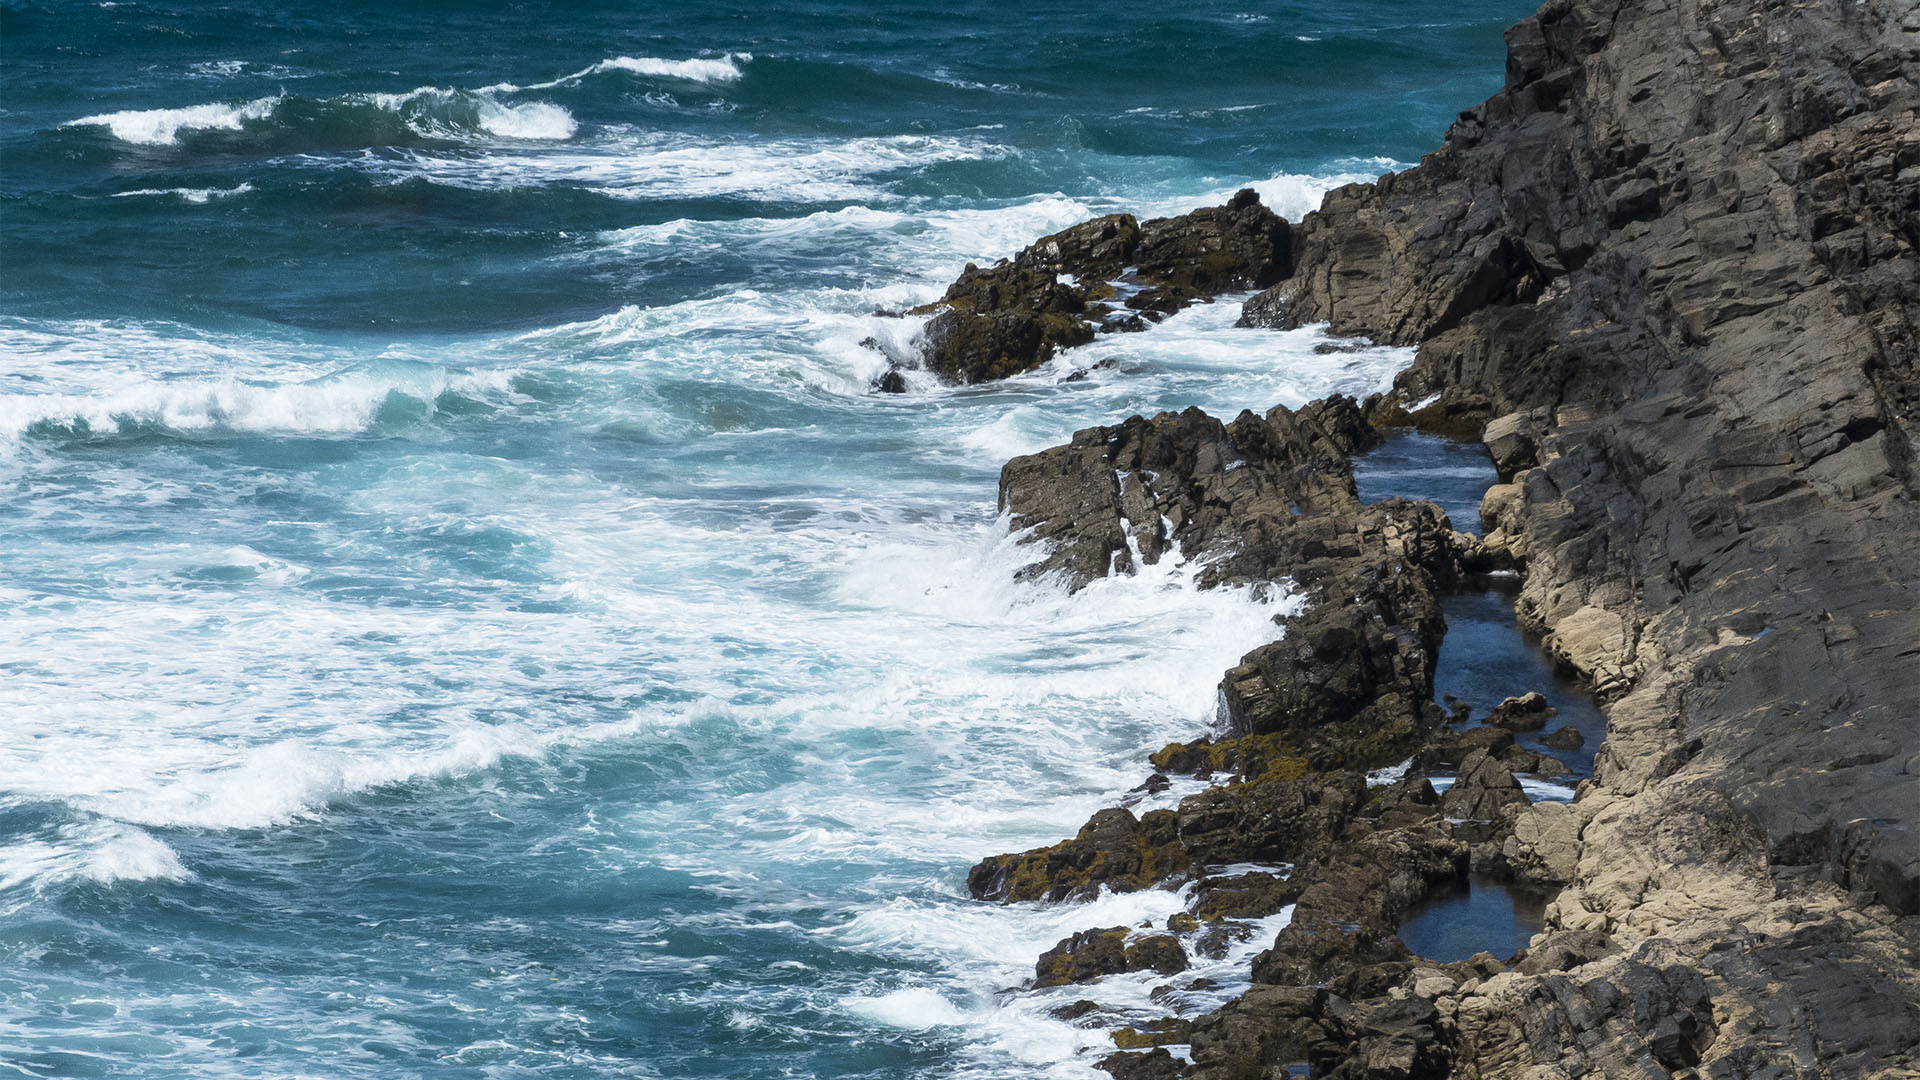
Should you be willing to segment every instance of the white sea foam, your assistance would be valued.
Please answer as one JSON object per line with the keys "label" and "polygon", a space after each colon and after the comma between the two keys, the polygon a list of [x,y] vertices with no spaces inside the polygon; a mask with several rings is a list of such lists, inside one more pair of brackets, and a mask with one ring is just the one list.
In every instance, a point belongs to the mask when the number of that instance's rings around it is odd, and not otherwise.
{"label": "white sea foam", "polygon": [[214,103],[171,109],[133,110],[89,116],[66,122],[65,127],[105,126],[118,140],[137,145],[156,146],[175,145],[182,131],[205,130],[240,130],[247,121],[256,121],[268,117],[282,100],[278,95],[240,103]]}
{"label": "white sea foam", "polygon": [[808,203],[886,197],[886,174],[950,161],[983,160],[1010,155],[1011,149],[973,137],[905,135],[846,139],[757,139],[747,142],[636,128],[609,128],[594,139],[559,153],[493,153],[482,159],[419,149],[389,158],[354,160],[347,166],[397,181],[419,179],[454,187],[489,190],[572,184],[615,198],[638,199],[740,197]]}
{"label": "white sea foam", "polygon": [[741,65],[752,60],[750,53],[730,53],[718,58],[697,58],[673,60],[650,57],[615,57],[604,60],[588,69],[588,74],[617,70],[647,76],[707,83],[731,83],[739,80],[743,74]]}
{"label": "white sea foam", "polygon": [[[419,135],[459,140],[482,136],[519,141],[559,142],[574,138],[579,126],[569,111],[560,105],[544,101],[508,102],[499,100],[492,90],[473,91],[436,87],[422,87],[400,93],[358,93],[331,100],[330,104],[370,106],[400,115]],[[86,117],[67,122],[65,127],[104,126],[119,140],[136,145],[157,146],[176,145],[182,132],[204,130],[240,131],[247,122],[268,119],[281,107],[286,98],[273,96],[242,103],[217,103],[174,109],[127,111]]]}
{"label": "white sea foam", "polygon": [[243,183],[230,188],[195,188],[139,189],[114,193],[114,197],[177,197],[189,203],[204,204],[215,199],[223,199],[251,193],[254,189],[252,183]]}
{"label": "white sea foam", "polygon": [[572,138],[577,130],[577,124],[566,108],[546,102],[534,102],[517,105],[503,105],[487,99],[479,103],[479,124],[485,131],[504,138],[555,141]]}
{"label": "white sea foam", "polygon": [[752,61],[752,53],[739,52],[711,58],[672,59],[622,56],[607,58],[572,73],[549,81],[522,85],[505,82],[485,87],[482,91],[516,92],[524,90],[546,90],[575,84],[591,76],[611,72],[624,72],[645,77],[708,84],[724,84],[738,81],[743,75],[742,65]]}
{"label": "white sea foam", "polygon": [[[51,838],[23,840],[0,846],[0,894],[27,884],[37,888],[80,879],[103,883],[149,880],[184,880],[192,876],[172,849],[145,831],[116,822],[100,821],[61,826]],[[10,910],[12,905],[0,906],[0,915]]]}
{"label": "white sea foam", "polygon": [[[1208,728],[1219,673],[1273,633],[1285,596],[1193,588],[1194,566],[1177,558],[1076,592],[1012,576],[1038,553],[991,520],[993,473],[1003,457],[1131,412],[1198,404],[1220,413],[1375,387],[1405,353],[1317,354],[1318,332],[1236,331],[1232,300],[1194,309],[1144,333],[1069,352],[1048,368],[1000,386],[869,397],[865,383],[888,362],[862,338],[905,352],[917,321],[872,316],[933,298],[965,260],[986,261],[1113,205],[1050,196],[996,208],[915,215],[869,205],[784,221],[677,222],[606,234],[580,259],[840,251],[872,286],[732,290],[656,309],[636,306],[561,327],[392,350],[313,335],[211,335],[174,327],[0,321],[0,350],[23,361],[1,386],[33,422],[183,425],[182,431],[364,431],[393,391],[427,404],[448,387],[498,406],[501,443],[302,469],[258,469],[232,494],[140,455],[99,454],[74,501],[29,500],[31,509],[108,525],[120,509],[193,505],[198,528],[139,546],[19,551],[36,580],[85,584],[86,603],[42,586],[0,585],[0,649],[31,659],[0,684],[0,712],[26,718],[0,755],[10,791],[64,804],[157,845],[149,829],[239,830],[350,816],[366,791],[414,785],[421,800],[508,761],[563,762],[603,752],[669,759],[747,750],[740,776],[690,778],[681,804],[652,800],[595,808],[592,841],[619,862],[637,850],[730,896],[824,863],[916,867],[914,881],[879,874],[870,894],[818,940],[913,965],[841,993],[841,1020],[898,1032],[959,1032],[980,1071],[1081,1078],[1106,1036],[1050,1017],[1060,995],[998,995],[1030,974],[1035,954],[1090,925],[1163,925],[1182,897],[1163,890],[1104,896],[1087,905],[976,905],[958,894],[953,870],[982,855],[1054,841],[1145,777],[1138,750]],[[650,446],[612,469],[517,450],[521,422],[564,423],[568,441],[631,435]],[[1195,971],[1222,982],[1175,999],[1188,1015],[1245,982],[1247,962],[1285,923],[1277,916]],[[106,845],[52,833],[19,858],[21,890],[52,883]],[[1148,996],[1165,978],[1137,973],[1070,990],[1142,1019],[1169,1011]],[[786,1018],[756,999],[715,1014],[743,1037],[786,1037]],[[164,881],[188,872],[135,840],[108,864]],[[809,918],[792,911],[728,911],[740,926],[787,934]],[[476,568],[488,547],[512,551],[509,568]],[[508,370],[540,382],[542,397],[526,399]],[[238,850],[275,840],[242,833],[221,840]],[[262,523],[257,492],[286,504]],[[673,704],[617,705],[660,690]],[[754,757],[791,772],[755,774]]]}
{"label": "white sea foam", "polygon": [[511,377],[510,371],[461,374],[426,369],[406,378],[369,372],[344,374],[296,384],[256,384],[229,377],[207,380],[158,381],[145,378],[98,395],[0,393],[0,439],[17,441],[36,428],[48,427],[65,433],[97,435],[150,426],[177,432],[223,431],[298,434],[340,434],[364,431],[394,394],[410,397],[429,407],[438,395],[449,390],[477,392],[499,391]]}

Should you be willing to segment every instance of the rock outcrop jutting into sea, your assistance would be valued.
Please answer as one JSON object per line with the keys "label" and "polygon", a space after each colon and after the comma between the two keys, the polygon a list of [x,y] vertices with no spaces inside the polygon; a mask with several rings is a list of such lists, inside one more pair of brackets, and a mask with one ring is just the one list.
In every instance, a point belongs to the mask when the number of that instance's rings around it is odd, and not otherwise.
{"label": "rock outcrop jutting into sea", "polygon": [[1287,276],[1290,269],[1290,227],[1249,189],[1239,192],[1224,206],[1199,209],[1178,217],[1139,221],[1131,214],[1106,215],[1040,239],[1013,257],[985,270],[970,264],[940,300],[913,313],[931,316],[924,330],[926,366],[946,380],[968,383],[1004,378],[1046,363],[1058,349],[1088,343],[1099,333],[1141,330],[1181,308],[1223,292],[1266,287]]}
{"label": "rock outcrop jutting into sea", "polygon": [[[1235,777],[1154,814],[1106,811],[1062,845],[985,860],[969,881],[983,900],[1059,899],[1193,881],[1192,919],[1168,929],[1205,948],[1209,920],[1267,915],[1293,903],[1292,921],[1253,965],[1254,990],[1212,1013],[1121,1033],[1123,1046],[1189,1045],[1190,1063],[1156,1048],[1103,1061],[1116,1076],[1253,1077],[1301,1061],[1318,1077],[1920,1076],[1920,489],[1914,461],[1920,364],[1920,7],[1900,0],[1735,0],[1673,3],[1555,0],[1510,31],[1507,82],[1415,169],[1335,191],[1297,226],[1253,229],[1275,239],[1273,261],[1231,280],[1282,277],[1245,306],[1248,326],[1311,325],[1419,350],[1392,393],[1361,404],[1338,398],[1223,423],[1196,411],[1126,421],[1005,467],[1001,503],[1047,552],[1033,570],[1077,583],[1167,556],[1210,560],[1203,584],[1290,583],[1302,600],[1279,641],[1249,654],[1221,683],[1229,729],[1152,755],[1156,770]],[[1531,802],[1512,773],[1532,770],[1510,733],[1545,724],[1540,702],[1508,701],[1491,726],[1455,733],[1431,699],[1442,593],[1475,572],[1520,570],[1519,618],[1607,707],[1607,739],[1572,803]],[[930,327],[936,369],[973,382],[1092,336],[1083,304],[1052,315],[989,316],[985,279],[1050,277],[1035,252],[1123,245],[1106,263],[1134,266],[1146,227],[1111,217],[1067,230],[992,271],[967,271]],[[1456,532],[1431,503],[1360,504],[1350,466],[1383,426],[1407,425],[1484,440],[1503,480],[1483,501],[1484,541]],[[1407,909],[1470,872],[1556,889],[1542,934],[1509,965],[1487,955],[1445,965],[1410,955],[1393,933]],[[1092,926],[1042,959],[1043,986],[1124,970],[1180,971],[1161,937]],[[1169,267],[1186,253],[1156,265],[1162,289],[1208,291]],[[1363,774],[1412,757],[1405,777],[1369,787]],[[1441,797],[1420,773],[1442,762],[1459,776]],[[1216,867],[1290,863],[1291,873]]]}

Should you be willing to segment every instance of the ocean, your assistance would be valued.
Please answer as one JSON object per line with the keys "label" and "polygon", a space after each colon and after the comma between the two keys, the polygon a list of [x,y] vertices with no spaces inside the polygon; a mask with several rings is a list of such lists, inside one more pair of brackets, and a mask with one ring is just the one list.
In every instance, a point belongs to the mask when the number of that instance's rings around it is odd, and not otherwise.
{"label": "ocean", "polygon": [[[1027,557],[995,514],[999,465],[1097,423],[1194,404],[1224,414],[1385,388],[1406,350],[1315,351],[1323,332],[1234,329],[1239,297],[1189,309],[1144,333],[1106,338],[1005,384],[874,394],[870,381],[912,351],[917,320],[885,316],[937,298],[958,271],[1097,213],[1178,214],[1250,186],[1296,221],[1327,189],[1412,163],[1502,78],[1502,30],[1530,6],[1321,0],[1268,4],[911,6],[867,0],[740,5],[19,3],[0,4],[0,968],[0,1077],[1090,1077],[1107,1035],[1050,1013],[1084,996],[1122,1017],[1163,1015],[1149,975],[1023,994],[1036,955],[1077,929],[1166,919],[1180,900],[1157,891],[1064,906],[977,904],[965,872],[981,856],[1057,841],[1104,805],[1169,806],[1193,784],[1143,799],[1144,751],[1210,726],[1220,672],[1271,635],[1284,598],[1199,589],[1171,563],[1074,594],[1012,577]],[[1196,969],[1216,984],[1175,1004],[1191,1013],[1236,993],[1274,924]]]}

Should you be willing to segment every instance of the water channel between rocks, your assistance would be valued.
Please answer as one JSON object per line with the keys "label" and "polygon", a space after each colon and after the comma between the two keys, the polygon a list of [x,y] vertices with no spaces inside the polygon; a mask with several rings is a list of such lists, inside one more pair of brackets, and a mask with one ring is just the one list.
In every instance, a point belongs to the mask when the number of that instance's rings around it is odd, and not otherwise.
{"label": "water channel between rocks", "polygon": [[[1520,583],[1516,577],[1493,577],[1478,590],[1446,597],[1442,605],[1448,628],[1436,662],[1435,698],[1443,703],[1455,698],[1470,705],[1473,715],[1458,728],[1475,727],[1492,707],[1508,697],[1539,691],[1558,712],[1543,731],[1515,733],[1518,746],[1560,758],[1574,774],[1556,781],[1521,777],[1530,799],[1566,800],[1572,796],[1571,784],[1592,774],[1594,755],[1605,734],[1605,719],[1580,685],[1558,673],[1550,659],[1518,626],[1514,606]],[[1371,503],[1394,495],[1432,500],[1445,510],[1455,530],[1478,534],[1480,498],[1499,479],[1482,445],[1413,432],[1392,435],[1383,446],[1355,460],[1355,478],[1362,500]],[[1504,959],[1523,947],[1540,927],[1545,897],[1512,889],[1496,881],[1478,879],[1430,899],[1409,915],[1399,934],[1413,952],[1442,963],[1460,960],[1484,950]],[[1578,750],[1555,750],[1541,745],[1542,734],[1565,724],[1579,731],[1585,742]],[[1450,780],[1434,777],[1437,789]]]}

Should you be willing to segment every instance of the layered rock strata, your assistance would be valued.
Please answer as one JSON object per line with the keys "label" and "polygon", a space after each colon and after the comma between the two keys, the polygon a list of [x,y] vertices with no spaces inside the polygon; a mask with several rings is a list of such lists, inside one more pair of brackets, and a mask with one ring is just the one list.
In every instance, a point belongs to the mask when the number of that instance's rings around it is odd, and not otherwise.
{"label": "layered rock strata", "polygon": [[[1503,480],[1483,501],[1484,544],[1458,537],[1420,503],[1359,507],[1344,466],[1370,439],[1345,401],[1220,423],[1196,414],[1133,420],[1007,467],[1001,503],[1051,551],[1036,569],[1076,583],[1169,556],[1206,560],[1205,584],[1290,581],[1303,600],[1280,641],[1257,651],[1225,678],[1226,730],[1154,756],[1156,768],[1232,774],[1232,781],[1132,829],[1179,856],[1127,862],[1129,888],[1197,879],[1194,898],[1256,898],[1205,912],[1294,909],[1292,922],[1255,964],[1255,990],[1186,1026],[1191,1064],[1156,1050],[1103,1061],[1113,1074],[1251,1078],[1299,1062],[1320,1077],[1920,1076],[1920,611],[1920,524],[1913,453],[1920,374],[1920,8],[1894,0],[1555,0],[1510,31],[1506,87],[1453,125],[1444,146],[1408,172],[1336,191],[1290,235],[1291,274],[1245,306],[1250,326],[1308,325],[1418,348],[1415,362],[1365,418],[1483,439]],[[1433,597],[1460,575],[1499,564],[1523,570],[1519,616],[1605,703],[1609,724],[1592,779],[1572,803],[1530,803],[1511,773],[1531,765],[1510,734],[1546,720],[1525,700],[1502,706],[1498,726],[1450,732],[1429,700],[1440,618]],[[1520,956],[1440,965],[1408,954],[1391,932],[1408,907],[1468,869],[1558,890],[1543,931]],[[1261,882],[1211,880],[1207,866],[1250,850],[1295,867]],[[1356,790],[1358,774],[1411,750],[1414,770],[1390,787]],[[1057,856],[1044,849],[1008,858],[1047,881]],[[1436,766],[1460,773],[1443,799],[1418,774]]]}

